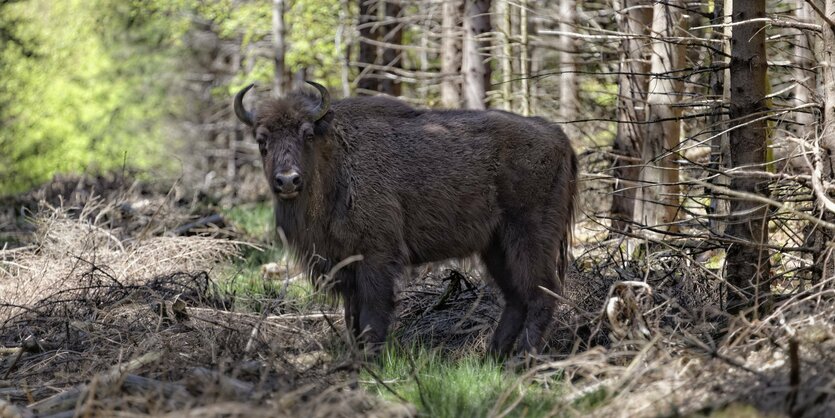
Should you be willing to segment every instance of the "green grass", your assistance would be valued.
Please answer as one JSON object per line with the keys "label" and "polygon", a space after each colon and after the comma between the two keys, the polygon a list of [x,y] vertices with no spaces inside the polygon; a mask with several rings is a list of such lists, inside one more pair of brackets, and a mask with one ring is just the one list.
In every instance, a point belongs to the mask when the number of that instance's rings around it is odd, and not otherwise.
{"label": "green grass", "polygon": [[327,296],[315,290],[308,280],[298,280],[285,286],[285,275],[271,280],[264,279],[261,272],[261,265],[275,262],[283,265],[287,258],[285,250],[275,243],[275,234],[273,230],[273,209],[269,203],[264,202],[237,206],[223,211],[225,218],[241,232],[245,241],[254,242],[264,249],[244,247],[240,259],[225,268],[219,286],[221,292],[234,297],[237,310],[260,312],[271,303],[281,300],[283,311],[300,312],[308,311],[317,306],[321,306],[329,302]]}
{"label": "green grass", "polygon": [[439,353],[420,348],[407,349],[388,347],[381,356],[379,368],[373,373],[398,395],[395,395],[367,371],[363,372],[362,378],[368,390],[392,401],[398,401],[402,398],[416,406],[422,415],[434,417],[479,417],[498,414],[511,407],[508,417],[536,417],[553,416],[558,410],[561,384],[556,380],[548,381],[548,389],[541,383],[521,382],[519,374],[506,370],[503,364],[471,354],[458,358],[447,358]]}
{"label": "green grass", "polygon": [[267,263],[276,262],[283,266],[282,260],[284,255],[282,250],[271,247],[264,250],[251,249],[246,251],[242,259],[225,267],[220,276],[219,285],[220,292],[233,297],[235,301],[235,308],[241,311],[262,312],[269,304],[273,304],[273,311],[277,308],[276,303],[280,302],[282,312],[310,312],[324,306],[334,304],[332,298],[321,290],[317,290],[306,277],[286,283],[287,275],[282,273],[278,278],[265,279],[261,272],[261,266]]}
{"label": "green grass", "polygon": [[273,225],[273,209],[271,204],[267,202],[239,205],[222,211],[225,218],[229,221],[241,232],[249,239],[258,242],[272,242],[274,238]]}

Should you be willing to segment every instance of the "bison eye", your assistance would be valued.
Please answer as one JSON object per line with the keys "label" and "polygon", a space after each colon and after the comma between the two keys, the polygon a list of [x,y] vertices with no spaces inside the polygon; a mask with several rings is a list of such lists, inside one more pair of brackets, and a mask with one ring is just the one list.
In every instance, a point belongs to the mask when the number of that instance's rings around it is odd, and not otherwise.
{"label": "bison eye", "polygon": [[258,138],[257,141],[259,149],[260,155],[265,156],[267,152],[266,145],[266,141],[262,138]]}
{"label": "bison eye", "polygon": [[304,140],[311,140],[313,137],[313,130],[311,126],[307,124],[304,124],[301,129],[301,135]]}

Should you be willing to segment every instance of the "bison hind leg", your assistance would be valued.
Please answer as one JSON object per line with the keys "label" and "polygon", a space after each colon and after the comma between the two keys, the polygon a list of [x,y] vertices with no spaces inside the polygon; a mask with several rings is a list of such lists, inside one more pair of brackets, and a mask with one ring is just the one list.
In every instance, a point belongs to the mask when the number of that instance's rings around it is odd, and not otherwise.
{"label": "bison hind leg", "polygon": [[[501,230],[500,240],[495,239],[488,252],[492,257],[484,257],[488,269],[503,293],[506,303],[505,309],[493,340],[501,354],[507,354],[516,338],[520,336],[519,348],[523,353],[538,354],[543,347],[548,329],[551,324],[557,301],[539,287],[542,287],[556,293],[562,292],[557,277],[557,248],[560,242],[555,242],[553,235],[511,224]],[[490,267],[490,259],[495,264],[498,259],[503,261],[501,271],[494,271],[496,266]],[[506,342],[505,337],[513,339]],[[500,251],[502,257],[497,256]]]}
{"label": "bison hind leg", "polygon": [[495,237],[486,250],[482,252],[481,257],[489,273],[502,292],[505,304],[501,317],[491,339],[489,350],[489,354],[503,358],[510,354],[521,331],[527,315],[527,305],[513,284],[512,274],[507,264],[506,255],[499,240]]}

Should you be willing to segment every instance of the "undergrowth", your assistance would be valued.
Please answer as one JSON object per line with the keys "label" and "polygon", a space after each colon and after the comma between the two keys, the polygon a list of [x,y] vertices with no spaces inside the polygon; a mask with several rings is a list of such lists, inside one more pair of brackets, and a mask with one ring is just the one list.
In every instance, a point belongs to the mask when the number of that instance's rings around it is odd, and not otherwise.
{"label": "undergrowth", "polygon": [[[224,216],[242,236],[245,241],[258,245],[242,248],[241,257],[226,267],[220,276],[219,285],[220,291],[235,298],[237,310],[243,311],[262,312],[265,308],[270,308],[277,313],[294,312],[307,312],[330,302],[327,296],[316,290],[306,277],[300,279],[296,276],[299,272],[287,253],[275,240],[272,206],[267,202],[234,206],[224,211]],[[279,273],[265,274],[262,267],[271,263],[278,263]]]}
{"label": "undergrowth", "polygon": [[526,381],[518,374],[505,368],[502,363],[470,353],[458,357],[445,355],[422,347],[405,348],[389,346],[384,352],[377,368],[372,369],[376,376],[367,371],[363,372],[361,379],[369,391],[392,401],[404,400],[416,406],[422,415],[434,417],[470,417],[493,416],[507,412],[506,417],[537,417],[554,416],[560,400],[560,383],[557,379],[541,382]]}

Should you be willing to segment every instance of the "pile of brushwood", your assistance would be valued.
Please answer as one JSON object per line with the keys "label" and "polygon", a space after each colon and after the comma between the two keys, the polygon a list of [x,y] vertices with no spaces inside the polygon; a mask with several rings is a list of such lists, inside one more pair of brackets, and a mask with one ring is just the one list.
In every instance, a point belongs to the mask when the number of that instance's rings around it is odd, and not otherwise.
{"label": "pile of brushwood", "polygon": [[[414,406],[382,399],[364,390],[360,375],[364,370],[374,377],[375,363],[367,361],[346,338],[341,310],[333,303],[309,304],[301,311],[277,298],[265,299],[259,312],[240,309],[236,294],[220,289],[225,263],[238,256],[245,243],[234,240],[234,231],[221,229],[209,234],[173,234],[189,217],[177,211],[174,197],[149,197],[142,210],[125,211],[125,199],[90,197],[81,205],[42,204],[29,213],[28,241],[0,252],[0,417],[141,416],[415,416]],[[496,412],[525,416],[506,400],[560,376],[554,415],[659,416],[730,411],[734,414],[776,413],[797,416],[832,416],[835,412],[835,289],[831,278],[781,298],[770,315],[752,321],[722,314],[722,285],[717,272],[695,265],[693,259],[671,251],[654,251],[640,260],[623,261],[620,244],[582,245],[585,252],[578,256],[568,275],[559,303],[548,351],[532,362],[507,361],[508,377],[519,382],[497,401]],[[455,356],[463,352],[481,354],[501,311],[501,300],[477,264],[466,261],[417,267],[400,286],[397,318],[391,334],[405,347],[417,344]],[[596,400],[592,409],[577,404],[591,393]]]}

